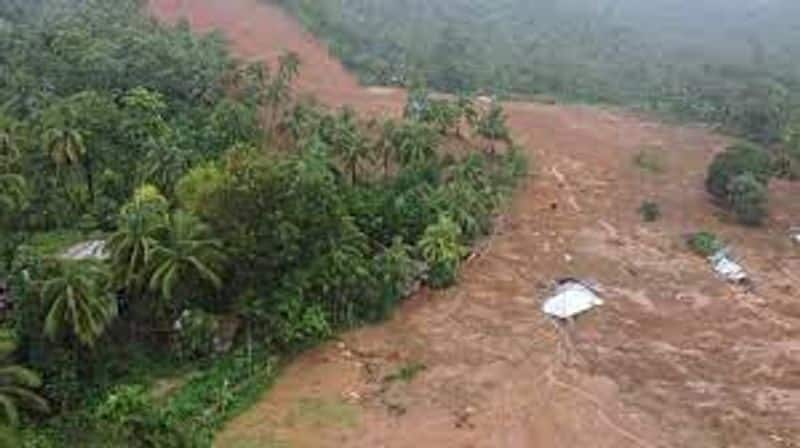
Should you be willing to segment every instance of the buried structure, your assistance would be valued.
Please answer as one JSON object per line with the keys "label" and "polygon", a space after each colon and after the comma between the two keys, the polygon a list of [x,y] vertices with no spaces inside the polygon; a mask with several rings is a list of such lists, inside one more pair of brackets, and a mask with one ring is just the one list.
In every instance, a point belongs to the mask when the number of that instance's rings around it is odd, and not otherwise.
{"label": "buried structure", "polygon": [[542,307],[542,311],[549,316],[560,319],[568,319],[584,313],[597,306],[603,305],[603,301],[599,296],[596,288],[586,282],[572,278],[567,278],[557,281],[555,289],[551,297],[546,300]]}

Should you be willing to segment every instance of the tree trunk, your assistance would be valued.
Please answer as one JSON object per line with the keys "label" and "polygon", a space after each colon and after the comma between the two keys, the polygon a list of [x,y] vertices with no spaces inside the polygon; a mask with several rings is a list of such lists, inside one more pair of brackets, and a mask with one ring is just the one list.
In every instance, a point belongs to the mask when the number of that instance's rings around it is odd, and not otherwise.
{"label": "tree trunk", "polygon": [[86,176],[87,186],[91,203],[94,204],[95,200],[94,178],[93,173],[93,165],[91,157],[87,151],[87,155],[84,159],[84,168],[86,172]]}

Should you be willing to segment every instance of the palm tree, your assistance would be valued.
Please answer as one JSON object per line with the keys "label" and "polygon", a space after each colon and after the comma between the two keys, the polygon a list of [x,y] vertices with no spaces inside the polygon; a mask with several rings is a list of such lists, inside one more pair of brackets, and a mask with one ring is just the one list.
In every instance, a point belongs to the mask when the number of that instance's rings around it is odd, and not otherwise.
{"label": "palm tree", "polygon": [[141,292],[146,280],[144,277],[150,265],[153,253],[158,244],[158,235],[164,231],[163,217],[154,215],[140,208],[120,214],[117,231],[107,240],[107,246],[110,256],[114,284],[125,288],[131,293]]}
{"label": "palm tree", "polygon": [[13,122],[0,113],[0,222],[4,221],[25,205],[27,198],[27,191],[25,178],[18,174],[21,155],[18,144],[19,138],[17,134],[18,126]]}
{"label": "palm tree", "polygon": [[263,96],[262,103],[266,103],[270,113],[269,121],[270,125],[270,132],[274,131],[282,107],[289,103],[292,96],[292,84],[299,72],[300,60],[298,54],[289,52],[282,55],[279,59],[279,67],[276,75],[267,86],[265,94]]}
{"label": "palm tree", "polygon": [[21,175],[10,173],[0,173],[0,221],[2,221],[10,216],[16,211],[24,207],[27,197],[26,181]]}
{"label": "palm tree", "polygon": [[101,265],[94,263],[81,262],[70,260],[60,260],[58,264],[58,275],[46,281],[42,290],[42,296],[49,307],[44,326],[45,334],[53,340],[65,331],[76,337],[77,341],[86,346],[92,347],[96,341],[100,337],[117,314],[117,301],[106,289],[108,275]]}
{"label": "palm tree", "polygon": [[477,126],[478,133],[483,137],[489,140],[489,150],[493,155],[495,152],[495,141],[501,141],[509,145],[512,143],[510,131],[507,125],[505,113],[503,107],[499,104],[493,104],[489,112],[478,121]]}
{"label": "palm tree", "polygon": [[351,181],[354,185],[357,181],[358,167],[360,162],[369,155],[369,148],[359,131],[355,119],[355,113],[350,109],[346,108],[342,113],[334,128],[333,143],[333,150],[345,165],[346,170],[350,173]]}
{"label": "palm tree", "polygon": [[82,134],[78,130],[66,128],[53,127],[47,130],[44,135],[45,147],[46,151],[57,167],[70,166],[76,165],[80,163],[86,153],[86,149]]}
{"label": "palm tree", "polygon": [[290,51],[285,53],[279,57],[279,66],[278,77],[288,83],[291,83],[296,78],[299,73],[300,65],[301,62],[298,54]]}
{"label": "palm tree", "polygon": [[410,122],[397,127],[393,132],[392,141],[395,156],[402,165],[414,165],[426,162],[435,156],[437,146],[439,141],[437,131],[425,124]]}
{"label": "palm tree", "polygon": [[187,151],[173,146],[163,148],[161,147],[148,151],[144,158],[139,175],[140,183],[146,183],[153,184],[166,193],[170,193],[169,189],[174,185],[175,179],[179,179],[190,167],[190,160],[191,154]]}
{"label": "palm tree", "polygon": [[395,148],[393,142],[393,137],[397,128],[397,123],[393,120],[387,120],[383,126],[380,137],[376,142],[372,150],[381,160],[382,165],[385,179],[389,177],[390,162],[395,156]]}
{"label": "palm tree", "polygon": [[459,112],[459,121],[456,127],[456,132],[458,137],[461,137],[461,121],[466,120],[467,124],[474,127],[478,118],[478,114],[471,98],[465,95],[460,95],[457,101],[457,105]]}
{"label": "palm tree", "polygon": [[152,291],[159,292],[164,299],[172,300],[176,289],[180,286],[188,285],[190,281],[199,280],[209,284],[216,289],[220,289],[222,285],[220,273],[224,259],[221,242],[207,237],[209,231],[208,227],[193,215],[179,210],[168,219],[166,236],[152,252],[152,266],[149,286]]}
{"label": "palm tree", "polygon": [[94,185],[92,161],[87,152],[82,133],[76,129],[65,127],[52,127],[47,130],[44,135],[45,148],[49,156],[54,162],[59,173],[64,166],[73,167],[82,165],[85,171],[86,179],[86,183],[90,199],[93,201],[95,196],[94,191]]}
{"label": "palm tree", "polygon": [[20,155],[18,143],[18,137],[16,131],[17,126],[2,115],[0,115],[0,158],[1,156],[0,163],[9,164],[18,159]]}
{"label": "palm tree", "polygon": [[45,399],[32,391],[41,387],[42,383],[40,376],[35,372],[22,366],[12,363],[11,356],[16,349],[16,344],[6,336],[0,342],[0,446],[6,446],[2,443],[9,437],[13,437],[13,428],[19,424],[19,412],[21,408],[42,412],[49,412],[49,406]]}

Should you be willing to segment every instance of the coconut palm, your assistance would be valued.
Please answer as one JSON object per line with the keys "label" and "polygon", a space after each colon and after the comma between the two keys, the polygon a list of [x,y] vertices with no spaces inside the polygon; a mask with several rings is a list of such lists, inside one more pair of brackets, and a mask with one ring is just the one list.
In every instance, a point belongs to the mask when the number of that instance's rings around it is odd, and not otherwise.
{"label": "coconut palm", "polygon": [[119,219],[117,231],[107,240],[107,246],[110,256],[114,284],[125,288],[134,293],[140,291],[145,283],[144,275],[150,264],[153,252],[158,244],[157,236],[164,230],[163,221],[160,217],[151,216],[143,210],[137,210],[122,213]]}
{"label": "coconut palm", "polygon": [[340,158],[351,178],[353,185],[357,182],[359,163],[369,155],[370,148],[361,134],[355,121],[355,113],[350,109],[345,109],[335,124],[332,143],[334,153]]}
{"label": "coconut palm", "polygon": [[20,158],[20,151],[18,143],[18,137],[16,131],[17,126],[0,114],[0,164],[4,165],[13,163]]}
{"label": "coconut palm", "polygon": [[27,198],[26,180],[20,175],[11,173],[0,173],[0,220],[9,216],[24,206]]}
{"label": "coconut palm", "polygon": [[78,165],[82,160],[86,152],[83,137],[79,130],[59,127],[54,127],[47,130],[44,135],[45,147],[48,155],[59,168],[66,166],[71,166]]}
{"label": "coconut palm", "polygon": [[264,94],[262,100],[268,107],[270,114],[269,120],[270,124],[270,131],[274,130],[281,110],[288,104],[292,96],[292,84],[299,72],[300,59],[296,53],[289,52],[279,57],[279,67],[276,75],[267,86]]}
{"label": "coconut palm", "polygon": [[42,291],[42,296],[49,309],[45,319],[44,330],[47,336],[54,339],[65,332],[71,333],[81,344],[91,347],[117,315],[117,300],[106,289],[108,277],[107,273],[100,264],[61,259],[58,263],[58,274],[45,282]]}
{"label": "coconut palm", "polygon": [[439,140],[439,136],[436,130],[425,124],[414,122],[408,122],[394,129],[391,140],[394,147],[393,151],[395,156],[402,165],[413,165],[423,163],[430,160],[435,156],[437,147]]}
{"label": "coconut palm", "polygon": [[85,169],[86,181],[89,196],[93,201],[94,197],[94,186],[91,160],[88,156],[87,151],[82,134],[78,130],[65,127],[52,127],[47,130],[44,135],[45,150],[50,158],[55,164],[59,176],[64,167],[74,168],[82,165]]}
{"label": "coconut palm", "polygon": [[13,437],[13,427],[18,426],[20,409],[27,409],[42,412],[49,412],[49,407],[46,400],[32,390],[42,387],[41,377],[35,372],[22,366],[13,364],[11,357],[17,346],[7,337],[3,337],[0,341],[0,447],[7,437]]}
{"label": "coconut palm", "polygon": [[512,143],[510,131],[507,125],[505,112],[503,108],[500,104],[493,104],[490,110],[478,121],[477,128],[478,134],[489,140],[489,152],[495,153],[495,141],[501,141],[509,145]]}
{"label": "coconut palm", "polygon": [[165,237],[152,252],[152,265],[149,286],[152,291],[159,292],[164,299],[171,300],[175,291],[179,286],[186,285],[195,280],[203,281],[218,290],[223,286],[220,274],[224,258],[221,243],[216,240],[208,238],[209,228],[193,215],[183,211],[179,211],[169,217]]}

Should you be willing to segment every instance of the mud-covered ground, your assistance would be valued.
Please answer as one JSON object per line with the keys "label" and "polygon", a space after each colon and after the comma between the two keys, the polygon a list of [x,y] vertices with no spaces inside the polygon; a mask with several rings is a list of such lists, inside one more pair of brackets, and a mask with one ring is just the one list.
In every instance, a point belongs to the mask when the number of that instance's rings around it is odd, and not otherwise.
{"label": "mud-covered ground", "polygon": [[[530,151],[535,166],[529,179],[498,219],[496,234],[482,243],[463,271],[459,284],[448,291],[424,292],[408,301],[390,322],[351,332],[297,359],[260,403],[232,422],[218,436],[216,446],[236,448],[267,447],[564,447],[621,448],[630,447],[800,447],[800,247],[792,244],[786,232],[793,225],[800,225],[800,185],[774,184],[769,223],[759,230],[732,225],[709,202],[703,190],[704,171],[710,159],[728,140],[698,127],[670,127],[628,113],[584,106],[513,103],[507,106],[515,138]],[[186,16],[197,30],[223,29],[239,55],[271,61],[286,48],[298,52],[304,62],[298,89],[334,106],[349,104],[365,114],[396,114],[405,102],[403,91],[361,88],[323,46],[277,7],[251,0],[151,0],[151,10],[164,21]],[[566,326],[556,325],[538,312],[553,280],[568,276],[589,279],[601,285],[605,304]],[[733,287],[715,278],[706,261],[688,252],[683,240],[688,232],[712,230],[729,242],[753,278],[753,287]],[[653,224],[644,224],[637,210],[644,199],[658,202],[665,216]],[[633,161],[643,150],[659,167],[646,169]]]}

